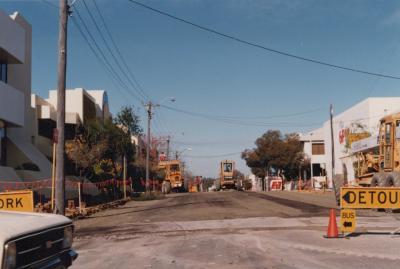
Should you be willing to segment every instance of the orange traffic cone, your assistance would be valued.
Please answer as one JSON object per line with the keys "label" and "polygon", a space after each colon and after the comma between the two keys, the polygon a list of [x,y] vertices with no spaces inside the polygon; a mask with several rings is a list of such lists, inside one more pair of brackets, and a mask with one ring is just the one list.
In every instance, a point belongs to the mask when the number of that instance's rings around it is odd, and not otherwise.
{"label": "orange traffic cone", "polygon": [[339,238],[338,229],[336,221],[336,218],[335,209],[330,209],[330,214],[328,227],[327,231],[327,235],[323,237],[328,238]]}

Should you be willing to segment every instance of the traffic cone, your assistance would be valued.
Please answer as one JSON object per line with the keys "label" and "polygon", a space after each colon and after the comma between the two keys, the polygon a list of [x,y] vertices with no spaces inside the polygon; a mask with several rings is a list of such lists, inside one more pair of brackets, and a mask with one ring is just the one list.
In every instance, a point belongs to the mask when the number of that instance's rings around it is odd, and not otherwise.
{"label": "traffic cone", "polygon": [[338,227],[337,228],[336,218],[335,209],[330,209],[330,214],[328,227],[327,231],[327,235],[323,237],[328,238],[339,238]]}

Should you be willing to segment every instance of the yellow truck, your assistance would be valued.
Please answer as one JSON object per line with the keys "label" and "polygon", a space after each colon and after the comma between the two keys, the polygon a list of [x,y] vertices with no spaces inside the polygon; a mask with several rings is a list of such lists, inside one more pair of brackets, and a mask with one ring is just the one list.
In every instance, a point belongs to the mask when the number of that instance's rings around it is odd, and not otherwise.
{"label": "yellow truck", "polygon": [[234,177],[235,162],[232,160],[225,160],[220,162],[220,188],[223,189],[231,189],[235,188],[236,185],[236,181]]}
{"label": "yellow truck", "polygon": [[163,171],[164,179],[163,177],[162,188],[163,193],[178,192],[184,191],[184,181],[183,174],[181,170],[181,162],[178,160],[171,160],[169,161],[160,161],[158,165],[158,169]]}
{"label": "yellow truck", "polygon": [[[356,160],[353,165],[355,170],[356,182],[357,186],[370,187],[400,187],[400,113],[395,113],[384,117],[380,120],[378,136],[374,145],[364,147],[359,150],[352,150]],[[340,187],[344,186],[348,184],[347,179],[340,175],[336,175],[333,180],[337,201],[340,197]]]}

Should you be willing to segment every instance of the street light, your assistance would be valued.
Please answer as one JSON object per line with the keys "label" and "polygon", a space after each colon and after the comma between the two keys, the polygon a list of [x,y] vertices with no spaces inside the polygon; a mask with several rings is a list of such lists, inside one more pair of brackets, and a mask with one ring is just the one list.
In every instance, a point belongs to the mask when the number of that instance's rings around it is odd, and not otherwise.
{"label": "street light", "polygon": [[180,155],[184,152],[186,151],[190,151],[193,149],[189,147],[186,148],[180,151],[176,151],[176,159],[178,160]]}
{"label": "street light", "polygon": [[[147,135],[146,156],[146,193],[150,192],[149,191],[149,177],[150,177],[149,173],[149,169],[150,149],[150,137],[151,133],[150,131],[151,121],[153,113],[153,109],[154,107],[158,107],[163,103],[168,100],[174,103],[176,99],[173,97],[167,97],[160,102],[158,103],[154,103],[151,101],[149,101],[143,105],[146,107],[147,115]],[[155,184],[153,184],[153,191],[155,191]]]}

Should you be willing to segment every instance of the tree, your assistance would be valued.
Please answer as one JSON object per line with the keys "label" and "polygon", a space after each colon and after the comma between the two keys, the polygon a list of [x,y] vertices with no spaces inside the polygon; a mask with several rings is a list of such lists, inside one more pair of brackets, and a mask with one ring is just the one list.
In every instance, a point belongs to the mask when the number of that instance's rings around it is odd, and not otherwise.
{"label": "tree", "polygon": [[245,177],[243,173],[236,169],[234,169],[233,174],[233,178],[241,180],[243,180]]}
{"label": "tree", "polygon": [[81,174],[95,181],[120,176],[122,169],[122,156],[127,156],[128,160],[132,159],[134,154],[134,149],[130,137],[127,133],[110,121],[103,123],[95,120],[83,125],[79,126],[77,132],[75,139],[67,141],[66,146],[66,153],[69,159],[79,166]]}
{"label": "tree", "polygon": [[140,119],[138,115],[136,114],[133,106],[123,106],[116,116],[113,122],[117,125],[122,126],[124,130],[126,130],[129,135],[139,135],[143,134],[143,130],[140,125]]}
{"label": "tree", "polygon": [[242,153],[242,157],[246,162],[246,164],[250,167],[253,174],[260,178],[267,176],[269,172],[273,172],[280,176],[288,178],[293,178],[297,176],[299,166],[300,166],[303,159],[303,149],[298,134],[287,134],[283,136],[279,130],[269,130],[259,138],[255,142],[256,147],[252,149],[247,149]]}

